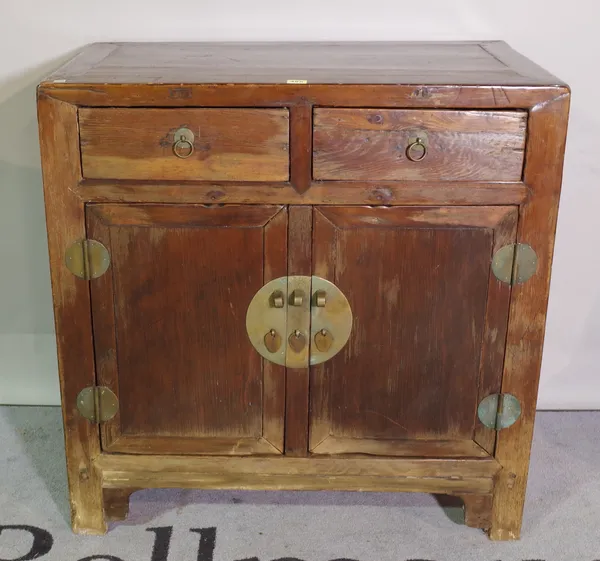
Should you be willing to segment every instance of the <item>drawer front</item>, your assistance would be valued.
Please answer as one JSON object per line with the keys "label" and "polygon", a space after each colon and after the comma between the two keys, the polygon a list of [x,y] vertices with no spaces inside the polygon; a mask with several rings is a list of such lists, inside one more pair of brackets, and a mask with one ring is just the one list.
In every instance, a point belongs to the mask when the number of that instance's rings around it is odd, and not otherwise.
{"label": "drawer front", "polygon": [[522,174],[526,133],[527,111],[388,110],[378,109],[343,109],[321,108],[314,111],[313,151],[313,177],[318,180],[414,180],[439,181],[520,181]]}
{"label": "drawer front", "polygon": [[[158,180],[287,181],[289,177],[289,115],[287,109],[244,109],[240,108],[186,109],[81,108],[79,112],[82,168],[84,178],[111,179]],[[179,133],[180,129],[188,129],[183,139]],[[190,130],[194,137],[187,135]]]}

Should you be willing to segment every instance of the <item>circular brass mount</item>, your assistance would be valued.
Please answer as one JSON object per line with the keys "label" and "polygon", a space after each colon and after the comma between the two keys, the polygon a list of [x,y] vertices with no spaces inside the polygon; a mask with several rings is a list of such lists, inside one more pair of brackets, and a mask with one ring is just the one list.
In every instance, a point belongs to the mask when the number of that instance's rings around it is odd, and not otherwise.
{"label": "circular brass mount", "polygon": [[[250,302],[246,316],[246,329],[251,343],[260,355],[271,362],[291,368],[304,368],[325,362],[337,354],[346,344],[352,330],[353,317],[349,302],[340,289],[333,283],[320,277],[293,276],[274,279],[259,289]],[[282,335],[287,333],[287,340]],[[308,331],[310,325],[310,338]]]}

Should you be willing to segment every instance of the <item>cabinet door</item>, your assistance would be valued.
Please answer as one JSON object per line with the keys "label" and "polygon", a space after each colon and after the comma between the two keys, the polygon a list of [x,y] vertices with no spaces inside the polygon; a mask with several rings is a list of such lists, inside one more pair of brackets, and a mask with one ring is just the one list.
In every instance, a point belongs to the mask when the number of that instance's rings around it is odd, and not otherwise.
{"label": "cabinet door", "polygon": [[250,345],[245,326],[246,310],[253,296],[265,282],[286,275],[287,210],[280,206],[235,206],[112,204],[96,204],[87,206],[88,236],[103,243],[110,251],[111,265],[107,273],[91,282],[92,310],[98,384],[109,387],[119,398],[118,416],[102,425],[102,445],[106,451],[127,453],[280,454],[283,448],[284,368],[262,360]]}
{"label": "cabinet door", "polygon": [[310,450],[314,454],[338,454],[353,453],[406,456],[484,456],[493,451],[495,432],[482,426],[476,415],[480,399],[500,389],[510,292],[510,286],[497,280],[491,271],[492,252],[516,239],[517,207],[384,208],[362,207],[316,207],[314,213],[313,274],[332,281],[346,294],[353,312],[353,328],[346,347],[329,361],[311,368]]}

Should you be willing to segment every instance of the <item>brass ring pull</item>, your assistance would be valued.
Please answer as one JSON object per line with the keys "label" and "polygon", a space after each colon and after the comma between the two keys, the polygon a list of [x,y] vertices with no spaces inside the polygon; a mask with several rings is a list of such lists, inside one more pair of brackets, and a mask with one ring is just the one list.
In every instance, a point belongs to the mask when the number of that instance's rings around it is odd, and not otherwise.
{"label": "brass ring pull", "polygon": [[[173,145],[173,151],[175,155],[179,158],[184,159],[188,158],[192,155],[194,151],[194,147],[193,143],[182,135]],[[181,151],[187,149],[188,153],[187,154]]]}
{"label": "brass ring pull", "polygon": [[[418,162],[424,159],[427,154],[427,147],[421,138],[417,137],[415,141],[409,144],[406,150],[406,155],[409,160],[413,162]],[[414,151],[418,148],[422,149],[422,154],[415,156]]]}

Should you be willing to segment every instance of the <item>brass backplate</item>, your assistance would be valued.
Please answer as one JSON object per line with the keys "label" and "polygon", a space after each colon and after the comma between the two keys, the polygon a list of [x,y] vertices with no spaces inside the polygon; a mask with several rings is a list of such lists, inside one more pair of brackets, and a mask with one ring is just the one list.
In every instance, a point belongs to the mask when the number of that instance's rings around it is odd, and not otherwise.
{"label": "brass backplate", "polygon": [[72,244],[65,252],[65,263],[70,272],[76,276],[83,279],[89,280],[97,278],[104,274],[110,266],[110,255],[106,247],[101,243],[95,240],[82,239]]}
{"label": "brass backplate", "polygon": [[[270,332],[274,332],[273,338],[278,338],[287,342],[286,329],[288,289],[288,277],[280,277],[265,284],[254,296],[247,310],[246,319],[246,329],[251,343],[261,356],[276,364],[286,365],[286,344],[280,344],[275,351],[275,346],[269,345],[270,351],[268,347]],[[283,306],[279,306],[281,297],[283,297]]]}
{"label": "brass backplate", "polygon": [[[352,329],[353,317],[349,302],[341,290],[332,282],[317,276],[312,276],[311,304],[311,339],[310,364],[314,365],[322,363],[333,357],[346,345]],[[318,339],[324,335],[328,340],[328,345],[319,344]],[[317,306],[317,299],[325,299],[324,306]],[[317,338],[317,344],[314,343]]]}
{"label": "brass backplate", "polygon": [[273,280],[264,285],[254,296],[248,308],[246,316],[246,328],[250,341],[259,354],[271,362],[291,368],[306,368],[310,365],[322,363],[337,354],[347,342],[352,328],[352,313],[348,301],[342,292],[331,282],[316,276],[289,276]]}
{"label": "brass backplate", "polygon": [[96,386],[83,389],[77,396],[77,408],[82,416],[92,422],[97,423],[105,422],[113,418],[116,414],[118,410],[118,398],[109,388],[101,386],[97,387]]}
{"label": "brass backplate", "polygon": [[537,254],[530,245],[518,243],[520,244],[510,244],[501,248],[494,254],[492,262],[492,270],[497,279],[508,284],[522,284],[531,278],[535,273],[537,269]]}
{"label": "brass backplate", "polygon": [[521,405],[518,399],[514,396],[510,394],[491,394],[482,400],[478,408],[478,416],[481,422],[488,428],[498,430],[504,429],[513,425],[519,418],[521,414]]}

